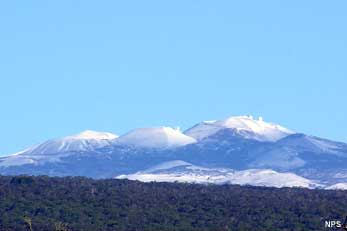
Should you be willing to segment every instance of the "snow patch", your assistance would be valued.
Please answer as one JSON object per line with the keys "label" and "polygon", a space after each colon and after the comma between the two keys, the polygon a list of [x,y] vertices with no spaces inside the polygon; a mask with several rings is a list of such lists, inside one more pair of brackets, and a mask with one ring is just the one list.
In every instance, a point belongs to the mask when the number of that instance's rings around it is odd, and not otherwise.
{"label": "snow patch", "polygon": [[115,178],[120,179],[138,180],[145,182],[180,182],[187,183],[210,184],[227,184],[250,185],[258,186],[279,187],[299,187],[310,188],[321,187],[322,185],[315,183],[315,182],[292,173],[280,173],[270,169],[252,169],[237,171],[230,169],[206,168],[193,165],[183,161],[178,160],[174,161],[166,162],[150,169],[127,175],[121,175]]}
{"label": "snow patch", "polygon": [[73,136],[70,136],[63,138],[68,140],[70,139],[87,140],[110,140],[118,138],[118,136],[112,133],[106,132],[100,132],[89,130],[87,130]]}

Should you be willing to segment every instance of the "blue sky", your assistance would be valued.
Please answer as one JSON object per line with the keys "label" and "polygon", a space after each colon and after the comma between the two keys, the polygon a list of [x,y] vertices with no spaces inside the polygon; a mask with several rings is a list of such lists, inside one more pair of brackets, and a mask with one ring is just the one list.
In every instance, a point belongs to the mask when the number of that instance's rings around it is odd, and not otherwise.
{"label": "blue sky", "polygon": [[51,138],[74,134],[86,129],[103,130],[122,134],[133,128],[159,125],[178,126],[185,129],[200,121],[247,114],[263,116],[265,120],[279,123],[294,130],[347,142],[347,89],[347,29],[346,1],[159,1],[12,1],[2,2],[0,8],[0,106],[0,154],[8,154]]}

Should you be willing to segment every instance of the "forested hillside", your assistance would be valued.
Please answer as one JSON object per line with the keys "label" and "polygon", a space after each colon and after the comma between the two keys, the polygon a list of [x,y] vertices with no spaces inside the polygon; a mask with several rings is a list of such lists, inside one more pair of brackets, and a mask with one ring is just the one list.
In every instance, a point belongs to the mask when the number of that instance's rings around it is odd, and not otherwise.
{"label": "forested hillside", "polygon": [[123,180],[94,180],[80,177],[74,178],[69,177],[65,178],[35,177],[20,176],[16,177],[0,177],[0,231],[41,230],[82,230],[86,231],[107,230],[127,231],[144,230],[156,231],[175,230],[187,231],[192,230],[270,230],[326,230],[324,226],[325,220],[343,220],[347,213],[347,192],[343,191],[313,190],[294,188],[270,188],[226,185],[222,186],[211,185],[207,186],[201,185],[170,183],[145,183]]}

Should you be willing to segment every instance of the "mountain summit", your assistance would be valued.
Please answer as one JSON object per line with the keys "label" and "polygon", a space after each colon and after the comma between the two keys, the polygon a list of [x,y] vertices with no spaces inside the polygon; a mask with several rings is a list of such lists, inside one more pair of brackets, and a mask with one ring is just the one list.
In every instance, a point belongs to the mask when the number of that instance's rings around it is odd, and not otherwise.
{"label": "mountain summit", "polygon": [[87,130],[78,134],[61,138],[49,140],[41,144],[34,146],[23,151],[13,155],[25,154],[40,155],[49,154],[53,154],[67,152],[73,152],[90,151],[109,145],[111,140],[116,139],[118,136],[114,134],[106,132],[100,132]]}
{"label": "mountain summit", "polygon": [[142,128],[136,129],[118,138],[114,143],[118,145],[124,145],[140,147],[149,148],[170,148],[182,146],[196,142],[197,141],[193,138],[181,133],[178,129],[174,129],[170,127],[157,127],[153,128]]}
{"label": "mountain summit", "polygon": [[216,133],[221,130],[226,129],[233,129],[238,133],[245,138],[250,139],[254,139],[260,141],[267,141],[274,142],[287,136],[295,133],[288,129],[276,124],[265,122],[262,117],[255,119],[251,116],[234,116],[236,117],[231,117],[224,120],[206,121],[202,122],[187,130],[183,133],[189,136],[193,137],[198,140],[201,140],[210,136]]}

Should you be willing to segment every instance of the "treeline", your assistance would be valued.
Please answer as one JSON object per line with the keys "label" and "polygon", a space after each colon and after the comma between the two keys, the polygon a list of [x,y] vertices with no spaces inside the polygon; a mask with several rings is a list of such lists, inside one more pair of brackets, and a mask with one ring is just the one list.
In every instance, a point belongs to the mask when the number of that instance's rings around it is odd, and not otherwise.
{"label": "treeline", "polygon": [[96,231],[100,230],[131,231],[159,231],[180,230],[184,231],[195,230],[201,231],[208,230],[222,231],[227,230],[273,230],[327,230],[324,226],[326,220],[343,220],[347,213],[347,192],[343,191],[312,190],[296,188],[285,188],[279,189],[273,188],[225,185],[221,186],[211,185],[207,186],[199,185],[172,183],[145,183],[123,180],[95,180],[79,177],[53,178],[44,176],[40,177],[16,176],[18,177],[0,177],[0,231],[12,231],[31,230],[35,231],[70,230]]}

